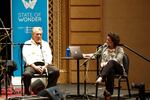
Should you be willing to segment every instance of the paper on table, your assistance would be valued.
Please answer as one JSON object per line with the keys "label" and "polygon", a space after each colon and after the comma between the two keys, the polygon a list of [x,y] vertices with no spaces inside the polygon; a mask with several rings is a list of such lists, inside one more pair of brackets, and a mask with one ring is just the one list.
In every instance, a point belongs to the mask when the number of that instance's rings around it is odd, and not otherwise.
{"label": "paper on table", "polygon": [[93,53],[89,53],[87,54],[83,54],[83,57],[86,58],[91,58],[89,57],[93,56]]}

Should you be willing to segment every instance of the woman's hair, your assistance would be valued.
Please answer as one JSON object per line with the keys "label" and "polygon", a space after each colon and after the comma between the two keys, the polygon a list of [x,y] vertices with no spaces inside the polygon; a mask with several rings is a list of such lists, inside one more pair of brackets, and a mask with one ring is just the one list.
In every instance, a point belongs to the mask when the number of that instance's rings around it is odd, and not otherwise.
{"label": "woman's hair", "polygon": [[117,46],[120,42],[120,38],[118,34],[114,32],[109,32],[108,35],[111,39],[114,44],[114,46]]}

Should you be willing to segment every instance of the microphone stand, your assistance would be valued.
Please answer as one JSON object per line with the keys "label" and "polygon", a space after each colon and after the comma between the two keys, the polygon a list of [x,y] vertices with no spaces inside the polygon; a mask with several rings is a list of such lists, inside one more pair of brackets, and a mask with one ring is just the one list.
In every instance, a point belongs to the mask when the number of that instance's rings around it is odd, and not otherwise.
{"label": "microphone stand", "polygon": [[[0,21],[3,27],[4,28],[0,28],[0,30],[5,30],[6,34],[6,37],[7,35],[11,43],[8,43],[6,38],[6,44],[5,42],[6,48],[6,66],[7,67],[7,55],[8,57],[7,50],[7,45],[9,44],[13,44],[13,41],[12,43],[10,36],[9,38],[9,34],[7,30],[11,30],[11,28],[6,28],[1,18],[0,17]],[[23,67],[22,63],[23,65],[22,59],[23,61],[22,52],[23,45],[32,45],[30,44],[19,43],[14,45],[20,45],[20,47],[21,53],[20,51],[21,55],[21,84],[22,96],[23,94],[23,87],[22,80],[23,71]],[[6,82],[5,89],[6,87],[6,100],[7,100],[8,96],[7,91],[7,76],[6,76],[5,80]],[[6,67],[6,72],[4,73],[7,75],[7,68]]]}
{"label": "microphone stand", "polygon": [[94,53],[93,55],[89,57],[85,60],[84,61],[80,66],[80,67],[84,65],[91,59],[96,55]]}
{"label": "microphone stand", "polygon": [[[4,43],[6,46],[6,54],[4,55],[6,55],[5,59],[5,63],[4,66],[5,64],[3,71],[4,69],[5,79],[5,88],[6,100],[7,100],[8,96],[7,92],[8,86],[6,85],[8,85],[7,81],[8,83],[8,78],[7,80],[8,74],[7,75],[8,71],[8,64],[7,66],[8,62],[8,57],[7,59],[8,55],[8,50],[7,52],[8,48],[8,45],[7,40],[6,38],[6,43]],[[0,44],[4,44],[2,43],[0,43]],[[0,91],[1,91],[1,90],[0,89]]]}
{"label": "microphone stand", "polygon": [[[8,55],[7,50],[7,46],[10,45],[19,45],[20,46],[21,54],[21,79],[22,79],[23,71],[23,64],[22,59],[23,61],[22,57],[23,59],[22,54],[22,49],[23,45],[31,45],[31,44],[17,43],[15,44],[9,43],[5,42],[7,43],[0,43],[1,44],[5,44],[6,46],[6,55],[5,66],[4,70],[5,76],[5,84],[6,96],[6,100],[7,100],[8,96],[7,90],[8,92],[7,88],[8,90],[8,81],[7,83],[8,79],[7,76],[8,76],[7,72],[8,74],[8,70],[7,65],[8,67],[7,62],[8,62],[7,57]],[[21,86],[22,94],[23,96],[23,89],[22,80],[21,81]]]}
{"label": "microphone stand", "polygon": [[122,46],[126,48],[140,57],[149,62],[150,62],[150,60],[141,55],[142,54],[137,53],[137,52],[126,45],[124,44],[120,44],[118,45]]}
{"label": "microphone stand", "polygon": [[[8,69],[7,66],[8,68],[7,63],[8,57],[7,59],[8,54],[7,51],[8,53],[8,49],[7,45],[8,47],[8,42],[6,38],[6,45],[5,43],[6,47],[6,59],[5,57],[6,61],[5,59],[5,65],[6,65],[4,69],[6,79],[5,77],[5,86],[6,92],[5,90],[6,94],[6,100],[7,100],[8,96],[7,91],[8,87],[7,84],[8,86],[7,79],[8,75],[7,77],[8,74],[7,73]],[[11,28],[6,28],[1,18],[0,17],[0,21],[3,27],[4,28],[0,28],[0,30],[5,30],[6,34],[10,40],[11,42],[10,36],[9,38],[9,34],[7,30],[11,30]],[[0,89],[0,91],[1,91],[1,90]]]}
{"label": "microphone stand", "polygon": [[89,97],[93,97],[94,96],[88,95],[86,93],[86,77],[87,65],[86,67],[88,60],[89,62],[90,58],[91,60],[94,55],[93,53],[93,55],[85,60],[80,66],[80,67],[84,65],[84,78],[85,76],[84,81],[84,93],[83,98],[85,99],[89,99]]}
{"label": "microphone stand", "polygon": [[[5,74],[6,78],[5,79],[6,83],[5,81],[6,86],[5,84],[6,94],[6,100],[7,100],[8,96],[7,91],[8,86],[7,88],[7,68],[8,70],[7,65],[7,57],[8,55],[7,51],[8,53],[7,48],[8,44],[11,44],[12,46],[13,42],[11,41],[11,37],[10,39],[9,34],[7,30],[11,30],[11,28],[6,28],[1,18],[0,17],[0,21],[3,27],[4,28],[0,28],[0,30],[5,30],[6,34],[6,37],[7,35],[11,43],[8,43],[7,38],[6,40],[6,44],[5,42],[6,48],[6,59],[5,63],[6,62]],[[19,43],[14,45],[20,45],[21,55],[21,82],[22,96],[23,94],[23,87],[22,82],[23,68],[23,64],[22,66],[23,62],[22,64],[22,57],[23,59],[22,54],[22,49],[23,45],[26,45],[21,43]],[[32,45],[30,44],[26,44],[27,45]]]}
{"label": "microphone stand", "polygon": [[23,82],[22,78],[23,74],[23,63],[22,59],[23,61],[22,50],[24,44],[21,44],[20,47],[21,61],[21,89],[22,97],[24,93],[23,92]]}
{"label": "microphone stand", "polygon": [[21,89],[22,97],[24,93],[23,92],[23,85],[22,81],[23,71],[23,60],[22,49],[24,45],[32,45],[30,44],[19,43],[15,45],[19,45],[20,47],[20,53],[21,59],[20,57],[21,61],[20,63],[21,65]]}
{"label": "microphone stand", "polygon": [[[139,88],[139,96],[140,100],[145,100],[147,95],[149,97],[150,92],[145,92],[145,85],[143,84],[139,85],[141,86],[136,86],[136,88]],[[132,49],[126,45],[122,44],[119,45],[122,46],[126,48],[140,57],[149,62],[150,62],[150,60],[146,58]],[[138,98],[137,97],[137,99],[138,99]]]}

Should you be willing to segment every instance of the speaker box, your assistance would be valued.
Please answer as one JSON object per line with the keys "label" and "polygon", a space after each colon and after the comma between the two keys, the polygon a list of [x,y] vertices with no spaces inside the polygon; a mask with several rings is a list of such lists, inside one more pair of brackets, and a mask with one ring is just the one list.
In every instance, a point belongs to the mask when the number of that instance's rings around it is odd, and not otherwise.
{"label": "speaker box", "polygon": [[33,83],[32,83],[30,87],[32,91],[34,94],[38,94],[39,91],[40,93],[40,91],[45,89],[45,86],[42,80],[40,79],[35,80]]}
{"label": "speaker box", "polygon": [[48,88],[41,91],[37,94],[38,96],[47,97],[50,99],[48,100],[64,100],[64,97],[62,93],[58,87],[59,86],[54,86],[49,88]]}

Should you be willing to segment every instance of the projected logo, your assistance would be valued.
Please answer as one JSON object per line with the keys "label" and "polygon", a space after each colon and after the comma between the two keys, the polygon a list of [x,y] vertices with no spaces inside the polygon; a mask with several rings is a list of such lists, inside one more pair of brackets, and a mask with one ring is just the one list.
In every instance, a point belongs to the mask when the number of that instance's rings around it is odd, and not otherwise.
{"label": "projected logo", "polygon": [[28,9],[28,8],[33,9],[34,9],[34,8],[36,4],[37,0],[22,0],[23,3],[25,8]]}

